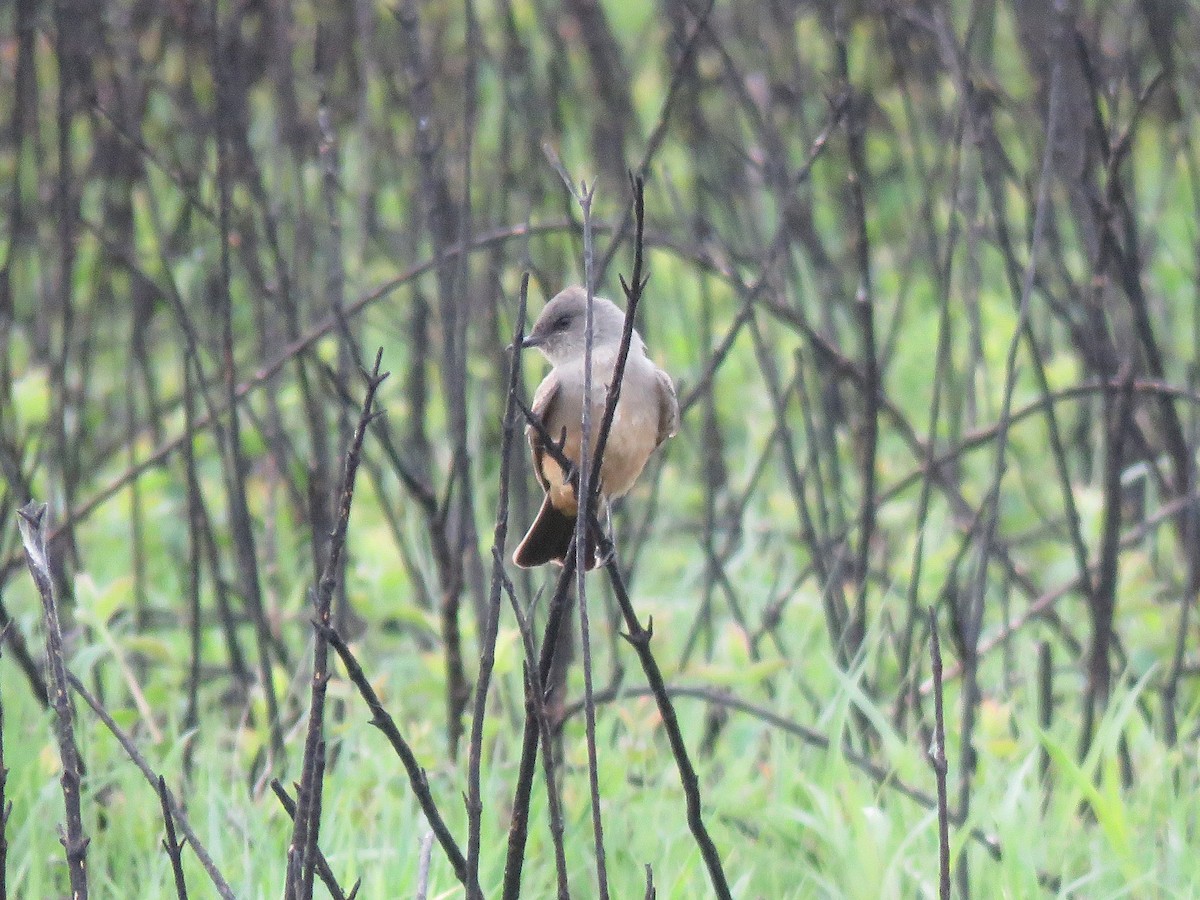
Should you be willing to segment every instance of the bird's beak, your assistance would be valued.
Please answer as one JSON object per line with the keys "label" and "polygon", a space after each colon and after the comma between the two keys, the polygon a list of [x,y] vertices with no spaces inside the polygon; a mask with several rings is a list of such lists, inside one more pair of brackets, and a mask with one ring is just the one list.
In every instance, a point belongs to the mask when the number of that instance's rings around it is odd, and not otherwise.
{"label": "bird's beak", "polygon": [[527,349],[539,347],[543,342],[541,337],[533,333],[531,333],[522,341],[521,346],[523,349]]}

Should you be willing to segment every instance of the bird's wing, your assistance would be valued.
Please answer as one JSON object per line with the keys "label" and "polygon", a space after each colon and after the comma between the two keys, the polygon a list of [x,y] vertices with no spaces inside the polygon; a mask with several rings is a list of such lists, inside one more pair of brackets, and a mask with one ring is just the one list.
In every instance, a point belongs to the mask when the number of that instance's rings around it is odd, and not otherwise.
{"label": "bird's wing", "polygon": [[[536,390],[531,410],[540,420],[552,439],[556,439],[551,430],[560,393],[560,383],[556,371],[552,369]],[[530,445],[535,471],[544,489],[549,491],[550,485],[542,472],[543,460],[546,452],[542,436],[532,424],[526,424],[526,434]]]}
{"label": "bird's wing", "polygon": [[658,408],[658,428],[656,442],[656,446],[661,445],[666,439],[675,435],[679,427],[680,415],[676,392],[672,381],[669,375],[661,369],[656,369],[656,379],[659,403]]}

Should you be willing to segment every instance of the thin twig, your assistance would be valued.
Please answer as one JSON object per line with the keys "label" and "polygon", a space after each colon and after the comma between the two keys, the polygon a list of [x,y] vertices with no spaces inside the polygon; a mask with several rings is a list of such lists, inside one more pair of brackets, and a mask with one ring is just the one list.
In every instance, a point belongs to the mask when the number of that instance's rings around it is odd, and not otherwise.
{"label": "thin twig", "polygon": [[[650,169],[651,163],[666,136],[675,102],[683,86],[702,34],[707,32],[709,19],[716,5],[715,0],[707,0],[703,10],[698,15],[689,35],[684,39],[679,56],[674,65],[671,79],[658,114],[657,120],[646,141],[643,157],[632,172],[637,180],[642,182]],[[627,235],[631,214],[637,225],[636,204],[640,202],[640,194],[636,194],[630,205],[626,206],[621,220],[607,251],[597,267],[597,280],[602,282],[616,254]]]}
{"label": "thin twig", "polygon": [[[922,576],[933,485],[933,463],[936,455],[938,427],[942,411],[942,395],[948,388],[951,345],[953,268],[960,218],[957,207],[958,189],[963,167],[962,144],[965,130],[961,122],[955,133],[952,179],[949,196],[955,199],[955,206],[948,218],[946,248],[943,258],[938,260],[937,275],[939,298],[939,311],[927,434],[928,438],[924,464],[926,475],[922,480],[914,527],[916,545],[912,553],[908,583],[906,616],[898,648],[898,667],[902,675],[903,683],[898,691],[894,724],[902,728],[915,675],[910,671],[914,630],[920,614],[918,598]],[[937,249],[931,235],[931,255],[937,256]]]}
{"label": "thin twig", "polygon": [[[4,753],[3,730],[4,719],[2,698],[0,698],[0,900],[7,900],[7,860],[8,850],[7,825],[12,806],[11,801],[7,800],[6,792],[8,769],[5,764]],[[0,628],[0,657],[11,624],[9,623]]]}
{"label": "thin twig", "polygon": [[[316,871],[329,891],[331,896],[335,900],[353,900],[357,893],[361,884],[361,878],[357,880],[349,895],[345,894],[338,883],[326,858],[318,847],[314,855]],[[270,787],[289,817],[294,820],[296,812],[296,805],[278,779],[273,778],[270,783]]]}
{"label": "thin twig", "polygon": [[52,703],[55,713],[55,730],[62,768],[61,782],[66,816],[65,833],[60,837],[66,853],[73,900],[86,900],[88,893],[86,854],[89,841],[83,826],[80,795],[82,774],[82,764],[74,734],[62,635],[47,548],[46,505],[31,501],[18,510],[18,524],[28,568],[42,601],[48,664],[53,691]]}
{"label": "thin twig", "polygon": [[839,9],[835,40],[840,80],[848,98],[845,119],[850,165],[849,180],[858,282],[854,305],[859,326],[864,379],[862,384],[864,425],[859,450],[861,457],[861,493],[857,555],[853,572],[858,587],[853,616],[848,623],[848,651],[850,656],[856,654],[866,633],[870,556],[877,512],[876,491],[876,462],[879,440],[880,398],[880,374],[876,348],[873,280],[864,191],[864,183],[868,177],[865,160],[864,137],[867,124],[855,114],[856,104],[850,79],[845,32]]}
{"label": "thin twig", "polygon": [[939,842],[939,900],[950,900],[951,884],[950,875],[949,823],[947,788],[946,782],[948,767],[945,749],[945,729],[942,682],[942,659],[936,612],[932,605],[928,610],[931,644],[931,665],[934,684],[935,724],[933,740],[928,752],[930,762],[934,770],[936,783]]}
{"label": "thin twig", "polygon": [[1125,383],[1120,391],[1105,394],[1105,443],[1103,518],[1097,575],[1089,605],[1092,633],[1088,653],[1087,674],[1078,758],[1082,762],[1090,751],[1096,718],[1107,705],[1111,684],[1111,665],[1110,654],[1115,641],[1114,620],[1120,553],[1120,531],[1124,498],[1125,445],[1132,425],[1133,405],[1131,392],[1132,368],[1126,363],[1122,379]]}
{"label": "thin twig", "polygon": [[230,253],[231,236],[232,176],[230,169],[229,149],[232,114],[229,80],[235,67],[226,63],[218,2],[211,0],[210,16],[211,68],[215,85],[213,122],[217,161],[218,215],[220,245],[218,289],[223,388],[229,419],[223,434],[221,460],[229,506],[228,515],[242,595],[254,625],[259,678],[267,709],[269,744],[268,761],[283,754],[283,732],[274,679],[271,652],[271,633],[264,602],[245,474],[249,469],[243,456],[240,419],[243,412],[237,404],[238,376],[234,351],[234,307],[231,289],[232,275]]}
{"label": "thin twig", "polygon": [[[462,241],[470,229],[470,209],[455,202],[446,163],[438,147],[438,132],[445,115],[435,100],[432,53],[424,41],[420,27],[421,5],[411,0],[402,0],[391,10],[398,24],[403,63],[411,85],[410,100],[415,119],[415,146],[424,218],[436,255],[435,268],[443,338],[440,370],[452,443],[451,469],[447,487],[455,485],[454,510],[447,505],[445,518],[455,539],[448,557],[442,561],[441,623],[446,664],[447,737],[451,757],[455,757],[462,732],[462,718],[471,694],[463,664],[459,618],[462,594],[466,585],[466,565],[480,562],[475,529],[467,416],[467,328],[469,321],[462,285],[468,273],[461,257],[452,259],[448,251],[454,241]],[[472,136],[476,88],[471,71],[466,74],[466,135]],[[466,202],[470,200],[470,146],[467,147]],[[482,575],[475,598],[482,607]],[[477,618],[481,625],[484,613],[479,609]]]}
{"label": "thin twig", "polygon": [[[502,900],[516,900],[520,893],[532,785],[535,775],[537,751],[541,730],[537,717],[527,712],[522,738],[522,747],[510,816],[509,834],[502,891]],[[537,664],[538,683],[544,685],[548,679],[560,630],[566,614],[568,592],[574,576],[577,556],[572,545],[566,555],[556,588],[550,603]],[[543,752],[552,752],[548,743]],[[526,684],[535,683],[531,677]]]}
{"label": "thin twig", "polygon": [[425,900],[427,894],[433,841],[434,837],[433,831],[427,831],[422,838],[419,855],[416,895],[416,900]]}
{"label": "thin twig", "polygon": [[509,473],[515,423],[515,401],[520,372],[520,350],[524,336],[529,277],[527,271],[522,277],[511,357],[505,409],[503,418],[498,501],[493,536],[492,574],[484,633],[480,649],[480,666],[474,693],[474,706],[468,748],[468,786],[467,790],[468,838],[467,861],[470,900],[483,900],[478,884],[482,815],[480,776],[484,725],[490,680],[495,658],[495,646],[498,634],[504,572],[503,557],[508,525]]}
{"label": "thin twig", "polygon": [[383,351],[381,347],[377,352],[372,371],[362,373],[368,385],[361,414],[346,455],[340,492],[339,510],[324,569],[315,594],[316,629],[310,710],[298,797],[298,808],[288,853],[288,871],[285,895],[289,900],[310,900],[312,860],[306,856],[308,847],[314,844],[312,836],[319,832],[319,816],[314,813],[320,808],[322,783],[316,772],[317,750],[323,739],[324,703],[329,676],[327,631],[332,621],[332,603],[340,572],[340,563],[345,547],[357,471],[367,430],[376,414],[373,409],[376,392],[389,375],[380,371]]}
{"label": "thin twig", "polygon": [[604,455],[622,388],[624,374],[635,328],[636,312],[649,276],[643,277],[644,237],[644,178],[638,175],[630,177],[634,194],[635,239],[634,246],[634,262],[631,277],[627,283],[622,275],[620,279],[626,298],[626,308],[622,334],[597,438],[592,467],[588,483],[593,486],[592,494],[598,497],[601,486],[600,476]]}
{"label": "thin twig", "polygon": [[[962,691],[962,713],[958,808],[959,817],[969,816],[975,750],[973,742],[979,699],[976,680],[977,676],[978,647],[988,584],[989,561],[999,522],[1001,485],[1007,466],[1008,438],[1017,379],[1017,356],[1030,314],[1030,303],[1047,216],[1050,183],[1053,171],[1062,76],[1062,61],[1059,53],[1054,60],[1050,83],[1045,146],[1038,186],[1027,268],[1024,275],[1016,325],[1006,355],[1003,391],[996,438],[996,452],[989,488],[984,505],[985,511],[973,583],[965,600],[965,608],[959,618],[964,622],[964,685]],[[969,880],[965,854],[959,856],[958,875],[960,890],[966,897]]]}
{"label": "thin twig", "polygon": [[[594,549],[588,539],[594,485],[599,488],[599,480],[593,476],[591,463],[601,460],[601,450],[593,454],[592,446],[593,322],[595,285],[592,204],[595,193],[595,182],[589,187],[585,183],[575,186],[555,154],[548,152],[550,158],[582,211],[583,221],[585,285],[586,296],[583,367],[583,401],[581,405],[581,431],[578,467],[578,499],[575,523],[576,585],[585,696],[585,729],[593,838],[596,857],[598,892],[601,900],[608,900],[607,870],[599,789],[598,760],[595,733],[595,711],[592,703],[593,687],[589,613],[586,598],[586,575]],[[632,319],[627,312],[625,321],[627,329]],[[611,381],[616,382],[623,373],[615,373]]]}
{"label": "thin twig", "polygon": [[[1043,731],[1048,734],[1053,722],[1054,706],[1052,647],[1048,641],[1042,640],[1037,643],[1037,680],[1038,684],[1037,705],[1038,724]],[[1039,763],[1038,768],[1044,793],[1044,800],[1048,801],[1051,795],[1048,782],[1051,760],[1047,742],[1041,740],[1039,748]]]}
{"label": "thin twig", "polygon": [[536,719],[542,746],[547,749],[542,755],[549,819],[549,828],[555,853],[558,900],[569,900],[570,895],[565,850],[563,842],[564,827],[560,799],[555,771],[554,753],[550,749],[552,745],[552,728],[545,698],[545,691],[539,670],[539,658],[534,642],[533,630],[526,615],[518,601],[510,579],[504,576],[504,587],[514,613],[525,654],[525,662],[523,666],[527,723],[531,718]]}
{"label": "thin twig", "polygon": [[163,848],[167,854],[171,863],[178,900],[187,900],[187,892],[182,863],[182,852],[185,842],[179,841],[177,837],[166,785],[164,777],[160,774],[158,778],[158,790],[163,818],[166,831],[166,836],[162,843]]}
{"label": "thin twig", "polygon": [[[314,886],[315,861],[317,854],[317,843],[323,798],[323,779],[326,762],[326,742],[322,739],[317,743],[311,768],[313,774],[311,794],[307,798],[309,825],[306,834],[306,843],[303,849],[302,860],[303,869],[298,894],[305,900],[311,900]],[[302,794],[298,790],[298,798]]]}
{"label": "thin twig", "polygon": [[721,862],[720,856],[703,821],[699,781],[688,755],[676,714],[660,670],[649,646],[653,633],[653,619],[645,629],[640,623],[634,610],[615,559],[610,559],[606,566],[614,592],[628,631],[626,638],[637,654],[659,710],[679,773],[686,800],[688,823],[709,873],[713,889],[718,897],[727,900],[732,897]]}

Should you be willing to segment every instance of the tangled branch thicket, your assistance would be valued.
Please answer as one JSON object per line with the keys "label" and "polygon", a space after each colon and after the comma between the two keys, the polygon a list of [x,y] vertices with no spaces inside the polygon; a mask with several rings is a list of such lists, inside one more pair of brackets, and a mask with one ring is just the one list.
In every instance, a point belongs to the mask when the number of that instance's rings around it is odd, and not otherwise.
{"label": "tangled branch thicket", "polygon": [[[48,896],[152,877],[165,896],[209,878],[223,895],[266,891],[310,898],[318,876],[334,897],[462,890],[469,896],[653,896],[656,884],[726,896],[870,894],[886,882],[899,895],[1054,890],[1086,875],[1125,888],[1140,870],[1168,893],[1200,879],[1117,841],[1110,873],[1082,841],[1019,842],[1034,819],[1115,834],[1097,785],[1126,802],[1120,828],[1175,829],[1138,800],[1195,794],[1197,641],[1200,285],[1197,10],[1185,4],[961,0],[833,2],[496,2],[459,4],[15,0],[0,12],[0,598],[2,721],[0,895]],[[598,293],[635,304],[650,354],[676,378],[683,424],[614,516],[616,555],[576,605],[574,559],[550,574],[512,569],[503,545],[539,506],[518,433],[537,363],[516,353],[529,309],[588,272]],[[67,791],[66,865],[46,865],[58,837],[36,815],[37,748],[79,743],[58,765]],[[17,509],[45,499],[44,556],[25,565]],[[151,835],[108,811],[123,804],[164,812]],[[45,639],[42,598],[55,601],[64,634]],[[883,838],[863,824],[877,804],[895,831]],[[131,777],[114,740],[131,749],[151,787]],[[875,841],[904,863],[864,864]],[[396,756],[363,726],[364,700]],[[937,686],[929,674],[932,628],[941,636]],[[159,868],[119,861],[139,845]],[[71,712],[64,684],[88,702]]]}

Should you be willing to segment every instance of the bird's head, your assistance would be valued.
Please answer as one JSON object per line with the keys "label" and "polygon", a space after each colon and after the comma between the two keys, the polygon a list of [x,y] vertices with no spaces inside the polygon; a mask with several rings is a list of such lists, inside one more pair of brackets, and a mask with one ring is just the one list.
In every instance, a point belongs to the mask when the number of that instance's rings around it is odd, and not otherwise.
{"label": "bird's head", "polygon": [[[581,286],[571,286],[560,292],[546,304],[529,335],[524,340],[522,346],[537,348],[552,365],[568,363],[582,357],[585,349],[586,307],[586,292]],[[593,298],[593,350],[614,349],[619,345],[624,327],[624,313],[611,301],[597,296]]]}

